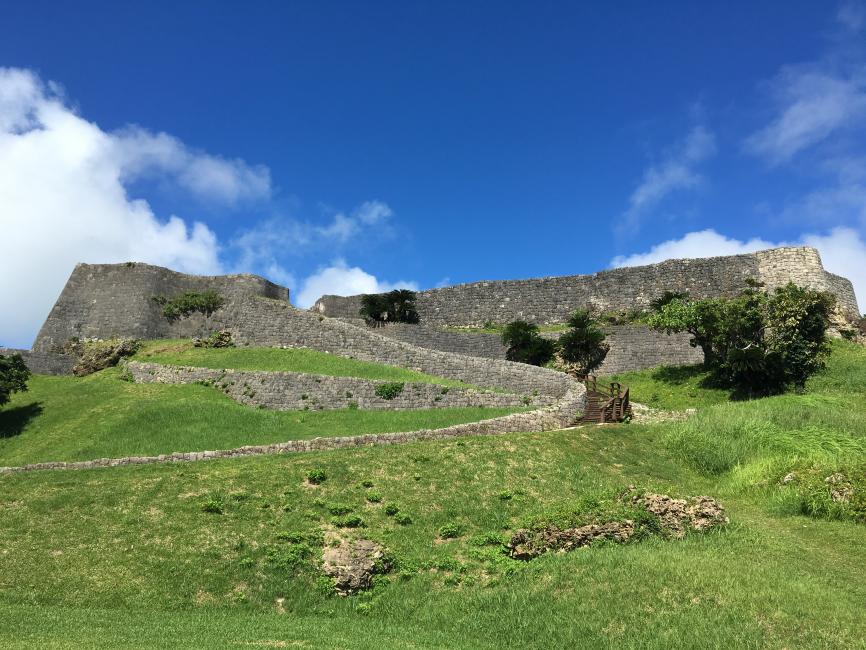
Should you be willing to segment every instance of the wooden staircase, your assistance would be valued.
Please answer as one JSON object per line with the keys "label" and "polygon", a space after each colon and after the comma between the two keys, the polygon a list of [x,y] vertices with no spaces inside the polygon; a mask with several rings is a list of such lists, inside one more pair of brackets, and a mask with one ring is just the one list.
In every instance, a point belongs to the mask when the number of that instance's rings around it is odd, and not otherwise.
{"label": "wooden staircase", "polygon": [[596,376],[590,375],[584,381],[586,388],[586,408],[580,423],[611,423],[620,422],[631,417],[631,410],[629,394],[629,388],[623,386],[617,382],[611,382],[608,387],[599,386]]}

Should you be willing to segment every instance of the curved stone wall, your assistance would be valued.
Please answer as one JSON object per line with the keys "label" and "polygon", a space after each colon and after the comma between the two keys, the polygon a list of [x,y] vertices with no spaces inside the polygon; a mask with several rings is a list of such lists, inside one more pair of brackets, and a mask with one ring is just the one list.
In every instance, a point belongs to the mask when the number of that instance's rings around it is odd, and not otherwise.
{"label": "curved stone wall", "polygon": [[368,328],[320,316],[308,311],[296,309],[284,302],[260,298],[251,298],[225,307],[218,315],[232,332],[235,340],[242,345],[306,347],[343,356],[417,370],[431,375],[448,378],[483,387],[500,388],[522,395],[535,392],[556,397],[562,397],[578,383],[566,374],[543,368],[501,360],[486,359],[422,348],[383,336]]}
{"label": "curved stone wall", "polygon": [[[417,308],[423,325],[481,326],[486,322],[505,323],[520,319],[540,324],[563,323],[574,310],[585,306],[601,311],[616,311],[631,308],[644,308],[667,290],[686,292],[696,298],[736,295],[745,285],[745,280],[750,278],[762,281],[771,289],[792,281],[799,285],[834,292],[844,312],[851,316],[859,313],[851,282],[824,270],[817,249],[806,247],[772,249],[744,255],[707,258],[670,260],[653,265],[613,269],[593,274],[532,279],[477,282],[418,292]],[[313,306],[312,311],[331,317],[357,318],[361,296],[324,296]]]}
{"label": "curved stone wall", "polygon": [[417,382],[404,383],[402,391],[391,400],[376,395],[376,387],[389,382],[291,372],[279,372],[223,370],[184,366],[175,366],[131,361],[125,366],[137,383],[157,383],[180,384],[205,383],[224,392],[237,402],[250,406],[258,406],[278,410],[319,410],[344,409],[352,406],[367,410],[396,410],[471,407],[533,407],[550,406],[555,400],[551,397],[471,390]]}
{"label": "curved stone wall", "polygon": [[290,298],[287,289],[255,275],[198,276],[179,273],[160,267],[138,263],[97,265],[77,264],[61,294],[38,334],[33,346],[34,352],[48,352],[73,337],[106,339],[121,336],[148,339],[198,336],[220,328],[219,318],[207,318],[199,313],[171,323],[163,316],[161,307],[152,300],[154,296],[175,296],[184,292],[216,290],[229,304],[255,295],[286,301]]}

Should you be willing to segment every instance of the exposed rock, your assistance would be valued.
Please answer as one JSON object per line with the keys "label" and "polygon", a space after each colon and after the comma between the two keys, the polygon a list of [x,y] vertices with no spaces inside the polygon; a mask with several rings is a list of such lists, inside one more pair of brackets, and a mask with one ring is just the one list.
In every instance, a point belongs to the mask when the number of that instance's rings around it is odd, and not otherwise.
{"label": "exposed rock", "polygon": [[361,539],[353,542],[341,541],[339,545],[334,547],[328,546],[324,548],[322,556],[324,573],[334,579],[335,590],[342,595],[348,595],[369,588],[375,574],[388,572],[389,567],[385,559],[384,549],[378,544],[370,540]]}
{"label": "exposed rock", "polygon": [[843,503],[849,502],[854,493],[853,487],[844,474],[839,473],[835,473],[825,478],[825,483],[829,485],[831,498],[834,502]]}
{"label": "exposed rock", "polygon": [[530,560],[548,551],[560,551],[564,552],[587,546],[599,539],[607,539],[620,543],[626,542],[635,532],[634,522],[628,520],[620,522],[615,521],[602,524],[591,524],[579,527],[562,530],[552,524],[541,529],[521,529],[516,531],[507,545],[511,557],[515,559]]}
{"label": "exposed rock", "polygon": [[233,337],[231,332],[227,330],[221,330],[204,337],[193,337],[192,342],[194,347],[217,348],[227,348],[234,347]]}
{"label": "exposed rock", "polygon": [[781,479],[781,484],[785,485],[789,484],[797,480],[797,476],[794,472],[790,472]]}
{"label": "exposed rock", "polygon": [[134,339],[117,339],[105,341],[93,341],[78,345],[75,351],[80,356],[72,371],[75,376],[85,376],[116,365],[122,358],[132,356],[139,349],[140,343]]}
{"label": "exposed rock", "polygon": [[659,518],[662,528],[669,532],[675,537],[680,538],[684,536],[688,530],[703,531],[716,526],[728,523],[729,519],[726,515],[723,507],[713,498],[706,496],[700,496],[689,499],[675,499],[667,495],[651,493],[633,496],[631,502],[642,507]]}

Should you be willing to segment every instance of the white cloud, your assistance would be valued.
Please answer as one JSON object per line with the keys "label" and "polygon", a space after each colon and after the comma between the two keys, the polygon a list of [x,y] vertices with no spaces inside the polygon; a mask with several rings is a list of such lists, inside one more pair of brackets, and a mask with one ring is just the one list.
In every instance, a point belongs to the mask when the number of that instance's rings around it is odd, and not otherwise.
{"label": "white cloud", "polygon": [[110,134],[73,112],[55,85],[46,84],[28,70],[0,68],[0,225],[4,246],[0,261],[0,344],[28,346],[76,262],[110,263],[131,260],[148,262],[194,273],[216,273],[221,270],[217,237],[206,225],[197,222],[190,224],[175,215],[159,220],[146,201],[131,199],[124,184],[142,174],[160,174],[195,194],[229,202],[268,195],[270,181],[266,170],[196,152],[166,134],[151,134],[137,127]]}
{"label": "white cloud", "polygon": [[842,4],[839,9],[836,17],[838,22],[846,28],[854,32],[861,30],[866,24],[866,8],[862,2],[849,1]]}
{"label": "white cloud", "polygon": [[866,116],[866,76],[862,67],[849,74],[836,74],[817,65],[784,67],[771,85],[779,114],[765,127],[748,137],[745,144],[747,150],[766,159],[773,164],[786,162],[799,152],[825,140],[836,132],[859,125]]}
{"label": "white cloud", "polygon": [[825,269],[852,280],[860,309],[866,309],[866,241],[858,231],[850,228],[838,227],[823,235],[811,233],[802,235],[797,241],[773,243],[759,238],[744,241],[726,237],[711,229],[689,233],[678,239],[662,242],[644,253],[615,257],[611,262],[611,267],[635,266],[657,263],[668,259],[687,258],[697,258],[748,253],[763,249],[782,246],[811,246],[819,250]]}
{"label": "white cloud", "polygon": [[368,293],[379,293],[401,288],[417,290],[417,284],[409,281],[399,281],[392,283],[380,280],[358,267],[349,267],[342,258],[333,262],[330,266],[320,269],[314,274],[306,278],[298,294],[294,297],[297,305],[308,309],[321,295],[339,295],[344,296]]}
{"label": "white cloud", "polygon": [[642,213],[652,208],[675,191],[696,188],[704,181],[696,169],[697,165],[714,154],[716,150],[714,135],[703,126],[698,125],[693,128],[684,140],[669,153],[661,162],[646,169],[640,183],[630,196],[628,209],[625,214],[625,227],[632,227],[636,225]]}

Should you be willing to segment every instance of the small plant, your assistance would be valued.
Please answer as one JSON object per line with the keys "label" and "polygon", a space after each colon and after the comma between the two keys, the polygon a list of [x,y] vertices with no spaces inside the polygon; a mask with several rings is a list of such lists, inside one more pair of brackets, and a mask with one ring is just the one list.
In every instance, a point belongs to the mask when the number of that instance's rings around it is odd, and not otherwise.
{"label": "small plant", "polygon": [[361,486],[365,488],[372,488],[374,485],[373,481],[368,479],[366,479],[361,481]]}
{"label": "small plant", "polygon": [[409,525],[413,523],[412,517],[405,513],[397,513],[394,517],[394,521],[400,525],[404,526]]}
{"label": "small plant", "polygon": [[497,496],[500,500],[507,501],[512,499],[513,497],[513,493],[509,490],[505,490],[500,492]]}
{"label": "small plant", "polygon": [[390,516],[394,516],[398,514],[400,509],[396,504],[390,503],[385,506],[384,511],[386,515]]}
{"label": "small plant", "polygon": [[345,504],[333,503],[326,506],[329,513],[336,516],[345,515],[352,512],[353,508]]}
{"label": "small plant", "polygon": [[224,505],[222,499],[218,497],[211,497],[203,503],[201,510],[206,513],[217,514],[223,514],[224,510]]}
{"label": "small plant", "polygon": [[386,400],[392,400],[402,393],[405,385],[403,382],[386,382],[376,386],[375,390],[375,394],[379,397]]}
{"label": "small plant", "polygon": [[311,484],[318,485],[324,482],[328,478],[324,470],[316,468],[308,472],[307,477],[307,481]]}
{"label": "small plant", "polygon": [[360,516],[352,514],[354,515],[350,515],[339,517],[334,517],[331,519],[331,523],[338,528],[361,528],[366,526],[364,521]]}
{"label": "small plant", "polygon": [[351,410],[358,410],[359,406],[358,402],[353,400],[354,401],[350,401],[347,405],[347,408]]}
{"label": "small plant", "polygon": [[381,494],[377,492],[371,492],[366,495],[366,500],[371,503],[380,503],[383,498]]}
{"label": "small plant", "polygon": [[462,532],[461,526],[457,524],[452,522],[444,525],[440,527],[439,532],[439,537],[443,539],[452,539],[456,538],[460,536]]}

